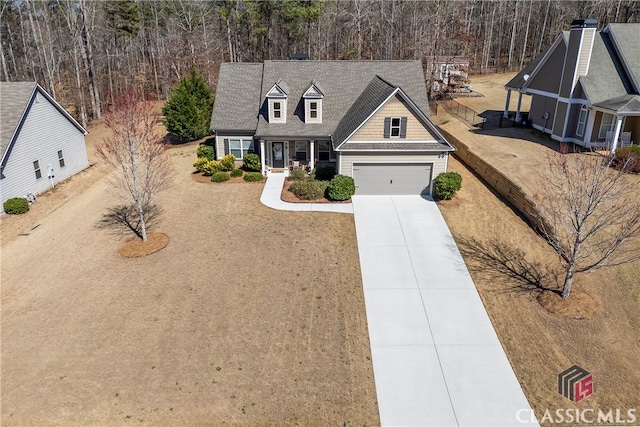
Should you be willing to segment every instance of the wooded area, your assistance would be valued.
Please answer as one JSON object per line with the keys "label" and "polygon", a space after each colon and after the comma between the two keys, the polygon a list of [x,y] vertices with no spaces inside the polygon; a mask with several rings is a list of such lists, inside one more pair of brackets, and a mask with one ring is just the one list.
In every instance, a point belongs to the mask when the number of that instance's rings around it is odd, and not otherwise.
{"label": "wooded area", "polygon": [[214,90],[219,64],[225,61],[262,61],[266,59],[288,59],[293,53],[306,53],[313,59],[351,59],[374,60],[426,59],[435,56],[467,56],[473,73],[501,72],[518,69],[542,50],[576,18],[595,18],[601,28],[609,22],[640,22],[640,0],[557,1],[553,0],[526,0],[464,1],[442,0],[420,1],[385,0],[317,1],[298,0],[232,1],[136,1],[130,0],[102,1],[82,0],[66,1],[2,0],[0,12],[1,32],[0,56],[2,81],[37,81],[85,124],[92,118],[99,118],[103,108],[128,89],[134,87],[151,99],[166,99],[173,85],[188,72],[193,62]]}

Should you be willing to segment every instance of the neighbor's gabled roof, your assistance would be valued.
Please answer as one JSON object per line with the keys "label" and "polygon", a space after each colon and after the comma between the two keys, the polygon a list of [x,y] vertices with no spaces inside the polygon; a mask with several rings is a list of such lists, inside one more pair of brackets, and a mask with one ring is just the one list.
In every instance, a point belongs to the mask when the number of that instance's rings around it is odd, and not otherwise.
{"label": "neighbor's gabled roof", "polygon": [[[602,31],[597,33],[593,44],[591,58],[587,75],[579,77],[579,84],[593,106],[621,113],[637,112],[640,104],[640,56],[638,52],[638,34],[640,34],[640,24],[621,24],[609,24]],[[526,92],[528,82],[523,77],[528,74],[534,78],[536,72],[540,69],[558,42],[563,42],[566,48],[569,38],[569,32],[563,32],[556,39],[544,52],[529,63],[510,81],[506,84],[504,88],[518,90]]]}
{"label": "neighbor's gabled roof", "polygon": [[1,167],[4,168],[16,138],[38,93],[45,97],[51,104],[81,132],[85,135],[88,133],[66,110],[37,83],[33,82],[0,82],[0,151],[2,155]]}

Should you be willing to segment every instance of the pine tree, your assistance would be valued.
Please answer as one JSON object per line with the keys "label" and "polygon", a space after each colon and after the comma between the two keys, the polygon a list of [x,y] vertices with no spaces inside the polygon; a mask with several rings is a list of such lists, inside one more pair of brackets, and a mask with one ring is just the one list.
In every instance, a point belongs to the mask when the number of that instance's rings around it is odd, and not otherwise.
{"label": "pine tree", "polygon": [[183,78],[170,94],[168,101],[162,109],[165,119],[164,123],[169,133],[180,142],[193,141],[209,134],[210,121],[213,105],[213,93],[204,80],[197,72],[193,64],[190,70],[190,76]]}

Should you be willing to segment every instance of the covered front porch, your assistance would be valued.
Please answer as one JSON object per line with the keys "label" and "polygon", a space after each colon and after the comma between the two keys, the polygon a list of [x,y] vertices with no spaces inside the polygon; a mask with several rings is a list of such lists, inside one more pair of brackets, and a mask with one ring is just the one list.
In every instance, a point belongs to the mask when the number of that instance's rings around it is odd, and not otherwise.
{"label": "covered front porch", "polygon": [[318,140],[310,139],[308,140],[260,139],[260,152],[263,174],[273,170],[281,170],[304,169],[310,171],[319,167],[335,167],[336,163],[336,154],[333,150],[332,144],[330,140]]}
{"label": "covered front porch", "polygon": [[614,151],[616,148],[629,146],[640,143],[640,113],[619,113],[593,109],[589,112],[584,119],[582,113],[579,119],[578,128],[582,125],[585,129],[585,145],[590,148]]}

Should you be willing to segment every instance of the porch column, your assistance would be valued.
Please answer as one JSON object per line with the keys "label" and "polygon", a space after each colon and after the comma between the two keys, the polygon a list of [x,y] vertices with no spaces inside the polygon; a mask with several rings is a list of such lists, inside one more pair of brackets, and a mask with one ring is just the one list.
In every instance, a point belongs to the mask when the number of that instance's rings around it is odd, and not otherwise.
{"label": "porch column", "polygon": [[622,126],[623,119],[624,117],[620,115],[618,115],[616,121],[616,126],[615,128],[613,142],[612,140],[611,152],[614,152],[617,147],[618,141],[619,136],[620,138],[620,134]]}
{"label": "porch column", "polygon": [[509,89],[507,89],[507,95],[504,113],[503,116],[504,118],[508,118],[509,108],[510,102],[511,90]]}
{"label": "porch column", "polygon": [[265,142],[262,138],[260,141],[260,151],[261,171],[264,176],[266,174],[265,155]]}
{"label": "porch column", "polygon": [[519,95],[518,100],[516,113],[515,120],[518,123],[520,123],[521,119],[520,111],[521,107],[521,103],[523,94],[522,92],[519,92]]}
{"label": "porch column", "polygon": [[315,167],[314,144],[314,140],[310,140],[310,167],[312,171]]}

